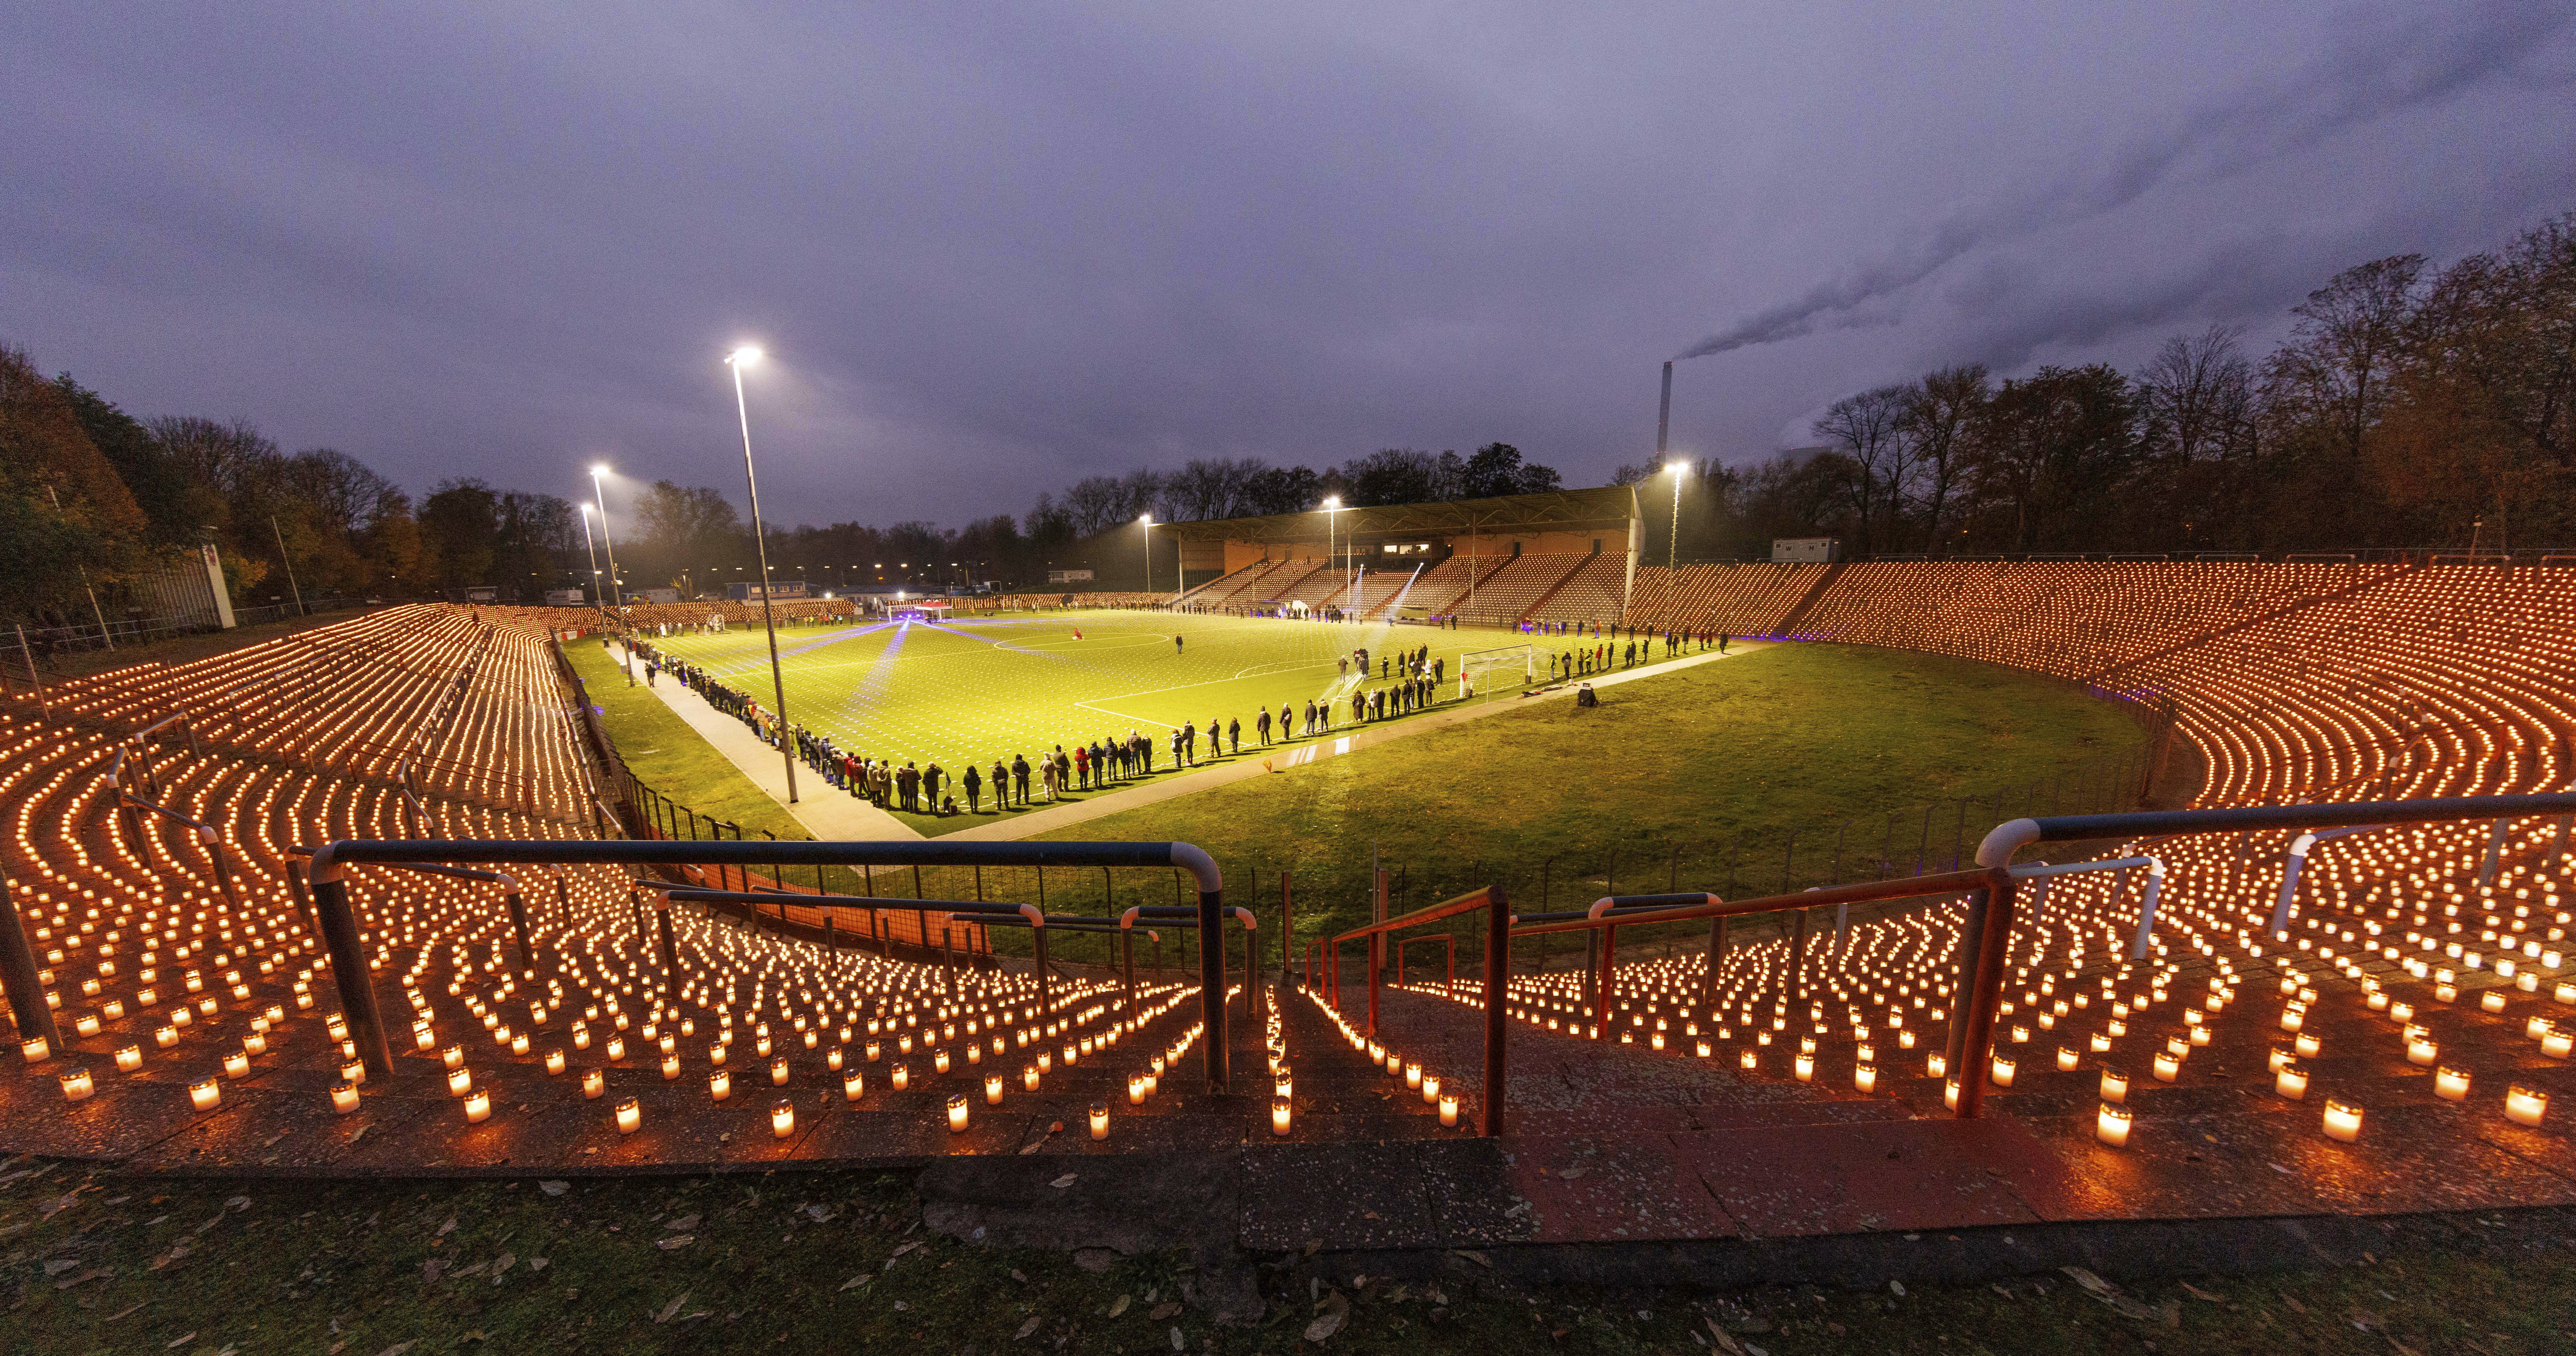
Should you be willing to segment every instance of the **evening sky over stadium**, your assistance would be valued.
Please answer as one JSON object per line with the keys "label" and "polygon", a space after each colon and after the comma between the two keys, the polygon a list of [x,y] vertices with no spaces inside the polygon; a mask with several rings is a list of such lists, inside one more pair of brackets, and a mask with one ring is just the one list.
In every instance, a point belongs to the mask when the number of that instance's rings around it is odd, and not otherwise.
{"label": "evening sky over stadium", "polygon": [[1324,465],[1383,446],[1459,449],[1502,438],[1583,486],[1652,451],[1658,365],[1679,353],[1675,447],[1740,460],[1804,440],[1805,421],[1832,398],[1951,363],[2137,362],[2168,333],[2233,321],[2270,340],[2301,295],[2350,263],[2415,250],[2444,263],[2576,204],[2576,11],[2565,4],[1534,4],[413,6],[246,4],[33,5],[12,13],[1,88],[0,337],[142,414],[249,419],[289,449],[336,446],[419,492],[447,474],[578,496],[585,464],[739,490],[727,348],[764,344],[750,399],[770,517],[790,523],[1012,513],[1080,476],[1215,454]]}

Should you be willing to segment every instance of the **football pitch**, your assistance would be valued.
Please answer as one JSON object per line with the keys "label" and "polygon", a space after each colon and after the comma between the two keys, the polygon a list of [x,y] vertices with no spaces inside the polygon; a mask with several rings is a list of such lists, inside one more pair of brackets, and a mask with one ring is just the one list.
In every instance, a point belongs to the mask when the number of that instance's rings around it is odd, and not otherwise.
{"label": "football pitch", "polygon": [[[1335,728],[1350,725],[1349,695],[1391,685],[1395,655],[1424,647],[1446,666],[1438,705],[1456,705],[1461,654],[1534,641],[1502,631],[1102,610],[793,628],[778,633],[790,718],[856,755],[961,768],[969,758],[981,764],[1136,732],[1155,740],[1158,771],[1167,765],[1171,732],[1189,723],[1200,731],[1203,758],[1209,726],[1240,722],[1247,753],[1258,713],[1336,698]],[[651,639],[654,645],[770,705],[770,668],[764,632],[753,625],[714,635],[690,634]],[[1368,676],[1343,671],[1339,661],[1362,646],[1371,651]],[[1491,685],[1496,693],[1519,690],[1516,673]],[[1573,637],[1545,638],[1558,650],[1574,647]],[[1539,649],[1534,662],[1544,678],[1549,649]]]}

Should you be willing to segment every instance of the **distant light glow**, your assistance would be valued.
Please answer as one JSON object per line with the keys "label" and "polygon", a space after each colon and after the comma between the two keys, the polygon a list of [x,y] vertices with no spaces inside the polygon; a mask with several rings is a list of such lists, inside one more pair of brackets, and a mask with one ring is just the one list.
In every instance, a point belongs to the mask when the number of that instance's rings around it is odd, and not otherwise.
{"label": "distant light glow", "polygon": [[758,364],[764,356],[761,347],[746,344],[737,348],[726,358],[727,362],[741,368],[747,368]]}

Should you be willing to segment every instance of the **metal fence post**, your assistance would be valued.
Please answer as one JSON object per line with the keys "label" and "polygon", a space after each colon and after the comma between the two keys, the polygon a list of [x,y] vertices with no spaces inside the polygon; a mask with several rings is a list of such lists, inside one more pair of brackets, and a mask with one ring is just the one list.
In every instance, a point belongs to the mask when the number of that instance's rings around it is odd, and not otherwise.
{"label": "metal fence post", "polygon": [[1222,887],[1200,889],[1198,898],[1202,1017],[1206,1044],[1205,1067],[1208,1094],[1215,1095],[1226,1092],[1230,1074],[1230,1051],[1227,1039],[1227,1015],[1225,999],[1226,961],[1223,939]]}
{"label": "metal fence post", "polygon": [[38,966],[23,926],[23,921],[5,880],[0,878],[0,908],[6,908],[0,927],[0,983],[5,983],[6,995],[21,1040],[44,1038],[49,1051],[59,1053],[63,1047],[59,1031],[38,980]]}
{"label": "metal fence post", "polygon": [[1506,887],[1499,883],[1489,886],[1485,964],[1485,1004],[1484,1101],[1480,1117],[1480,1135],[1490,1137],[1503,1133],[1507,1070],[1506,1058],[1510,920]]}
{"label": "metal fence post", "polygon": [[395,1070],[366,962],[361,934],[343,882],[334,868],[327,879],[317,874],[311,883],[344,1013],[360,1058],[370,1075],[390,1079]]}
{"label": "metal fence post", "polygon": [[520,889],[513,887],[506,891],[505,900],[520,955],[522,979],[533,980],[537,973],[537,960],[530,940],[525,902]]}

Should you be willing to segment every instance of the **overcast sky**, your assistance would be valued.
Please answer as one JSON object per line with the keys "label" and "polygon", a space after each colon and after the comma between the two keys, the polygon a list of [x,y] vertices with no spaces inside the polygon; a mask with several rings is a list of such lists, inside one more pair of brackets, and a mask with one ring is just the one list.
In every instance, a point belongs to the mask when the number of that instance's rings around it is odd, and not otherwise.
{"label": "overcast sky", "polygon": [[739,445],[722,353],[742,339],[768,347],[748,397],[771,519],[963,522],[1093,474],[1219,454],[1323,465],[1382,446],[1461,449],[1505,439],[1583,486],[1652,451],[1658,366],[1679,352],[1675,447],[1739,460],[1805,441],[1805,421],[1836,396],[1950,363],[2137,362],[2167,333],[2227,320],[2276,335],[2285,308],[2342,266],[2392,252],[2456,258],[2576,203],[2576,9],[2563,0],[2322,6],[2267,3],[1845,4],[994,4],[37,4],[0,25],[0,336],[140,413],[248,418],[289,448],[337,446],[418,491],[454,474],[577,496],[589,461],[740,492]]}

